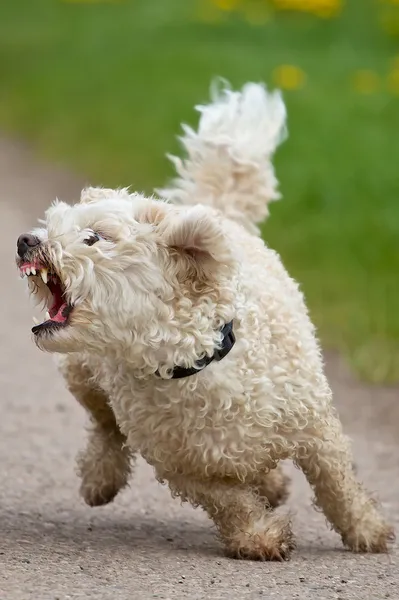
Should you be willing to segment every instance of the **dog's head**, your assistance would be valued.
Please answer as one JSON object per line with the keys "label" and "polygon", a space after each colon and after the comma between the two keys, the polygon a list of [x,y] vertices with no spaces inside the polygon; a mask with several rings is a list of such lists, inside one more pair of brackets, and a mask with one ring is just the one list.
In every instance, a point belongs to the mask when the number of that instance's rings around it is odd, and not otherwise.
{"label": "dog's head", "polygon": [[[105,354],[109,349],[142,359],[148,350],[159,352],[156,359],[147,357],[146,362],[168,361],[171,346],[184,354],[183,346],[194,355],[209,351],[215,342],[215,329],[231,316],[232,296],[228,291],[235,264],[220,216],[206,206],[179,207],[122,190],[110,190],[90,188],[83,191],[80,203],[73,206],[57,201],[47,211],[41,227],[19,237],[17,245],[17,264],[23,277],[27,277],[30,290],[47,308],[46,319],[32,329],[37,345],[43,349],[60,353],[87,350]],[[165,357],[159,356],[163,349]]]}

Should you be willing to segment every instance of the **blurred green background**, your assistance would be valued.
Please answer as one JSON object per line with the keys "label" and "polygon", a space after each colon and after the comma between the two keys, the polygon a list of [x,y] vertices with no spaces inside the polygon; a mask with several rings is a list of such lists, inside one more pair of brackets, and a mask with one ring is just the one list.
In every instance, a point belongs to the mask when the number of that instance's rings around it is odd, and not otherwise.
{"label": "blurred green background", "polygon": [[296,0],[299,11],[276,11],[285,1],[247,0],[132,0],[108,2],[69,0],[14,0],[0,5],[0,129],[26,137],[47,159],[61,161],[96,184],[116,186],[128,185],[147,192],[165,183],[173,171],[164,157],[166,151],[178,152],[177,136],[182,121],[196,124],[195,103],[207,101],[211,78],[222,75],[236,87],[249,80],[262,81],[273,87],[282,87],[288,108],[290,137],[277,153],[276,164],[284,200],[273,205],[271,217],[263,229],[267,244],[278,250],[291,274],[300,281],[324,346],[342,351],[358,374],[369,381],[399,381],[399,104],[399,1],[349,0],[340,9],[337,0]]}

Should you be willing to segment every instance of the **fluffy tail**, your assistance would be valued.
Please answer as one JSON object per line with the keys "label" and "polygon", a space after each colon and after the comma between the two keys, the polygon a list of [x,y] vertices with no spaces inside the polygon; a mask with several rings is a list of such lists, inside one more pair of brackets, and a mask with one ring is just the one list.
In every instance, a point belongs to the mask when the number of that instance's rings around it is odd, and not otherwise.
{"label": "fluffy tail", "polygon": [[286,110],[280,92],[268,93],[262,84],[247,83],[240,92],[235,92],[225,87],[219,92],[214,90],[211,104],[195,107],[201,115],[197,132],[183,124],[184,135],[180,139],[187,155],[183,160],[177,157],[169,156],[170,160],[174,163],[178,176],[168,188],[158,191],[163,197],[174,203],[194,204],[199,203],[208,204],[222,211],[226,216],[243,224],[252,232],[260,233],[256,225],[262,222],[268,215],[268,203],[279,198],[278,185],[271,160],[276,148],[286,137]]}

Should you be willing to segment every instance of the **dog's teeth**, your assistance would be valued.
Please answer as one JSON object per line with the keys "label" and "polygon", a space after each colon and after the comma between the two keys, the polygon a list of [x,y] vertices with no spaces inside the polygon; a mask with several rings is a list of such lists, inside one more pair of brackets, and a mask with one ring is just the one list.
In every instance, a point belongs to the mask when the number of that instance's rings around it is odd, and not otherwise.
{"label": "dog's teeth", "polygon": [[41,277],[44,283],[47,284],[48,278],[48,272],[47,268],[42,268],[40,272]]}
{"label": "dog's teeth", "polygon": [[45,316],[46,320],[50,320],[51,319],[50,315],[48,311],[47,310]]}
{"label": "dog's teeth", "polygon": [[40,323],[40,321],[35,317],[33,317],[33,322],[35,325],[39,325]]}
{"label": "dog's teeth", "polygon": [[31,269],[31,273],[32,275],[36,275],[36,270],[33,266]]}
{"label": "dog's teeth", "polygon": [[30,275],[30,271],[31,272],[29,267],[27,267],[25,271],[26,275]]}

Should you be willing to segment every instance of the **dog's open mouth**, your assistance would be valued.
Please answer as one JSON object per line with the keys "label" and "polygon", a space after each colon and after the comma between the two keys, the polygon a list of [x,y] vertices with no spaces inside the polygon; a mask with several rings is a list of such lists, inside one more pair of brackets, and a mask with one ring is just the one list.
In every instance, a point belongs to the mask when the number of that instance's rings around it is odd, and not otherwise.
{"label": "dog's open mouth", "polygon": [[36,278],[40,278],[47,287],[50,294],[48,294],[48,303],[45,321],[37,324],[32,328],[32,332],[36,335],[44,331],[54,330],[67,325],[73,306],[66,301],[65,294],[65,288],[60,279],[50,268],[42,264],[35,262],[25,262],[20,267],[20,272],[22,277]]}

